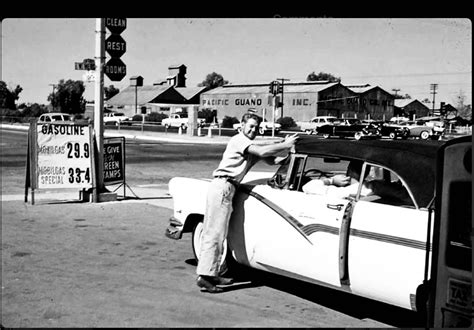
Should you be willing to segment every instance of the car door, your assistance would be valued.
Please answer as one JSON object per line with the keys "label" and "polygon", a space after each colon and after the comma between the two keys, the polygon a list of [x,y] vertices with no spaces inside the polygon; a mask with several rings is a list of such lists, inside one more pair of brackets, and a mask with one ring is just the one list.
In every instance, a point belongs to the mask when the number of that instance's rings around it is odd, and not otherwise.
{"label": "car door", "polygon": [[[356,294],[409,309],[416,310],[416,295],[417,289],[423,282],[425,271],[427,245],[428,227],[428,221],[429,213],[427,209],[421,209],[417,207],[409,191],[404,187],[406,193],[412,201],[411,205],[405,201],[401,202],[385,198],[378,192],[366,198],[357,198],[353,205],[352,215],[348,230],[347,265],[344,274],[351,291]],[[392,172],[387,169],[372,165],[372,173],[381,172],[385,178],[402,180]],[[375,178],[368,177],[367,181]]]}
{"label": "car door", "polygon": [[[229,231],[232,236],[229,240],[230,249],[238,261],[253,267],[296,278],[317,282],[322,284],[340,287],[339,266],[339,232],[346,206],[350,201],[346,199],[308,194],[298,190],[278,189],[265,185],[260,185],[253,187],[242,187],[234,200],[234,209]],[[304,166],[305,156],[296,156],[289,170],[294,169],[294,177],[293,182],[298,179]]]}

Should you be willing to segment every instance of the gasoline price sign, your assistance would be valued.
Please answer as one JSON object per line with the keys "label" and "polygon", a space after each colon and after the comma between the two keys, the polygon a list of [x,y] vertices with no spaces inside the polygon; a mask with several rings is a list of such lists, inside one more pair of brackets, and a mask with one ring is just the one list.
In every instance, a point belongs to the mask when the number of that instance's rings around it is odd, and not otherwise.
{"label": "gasoline price sign", "polygon": [[91,142],[90,127],[85,125],[69,124],[55,124],[37,124],[37,144],[36,148],[37,164],[36,170],[37,184],[37,188],[88,188],[92,187],[92,149]]}

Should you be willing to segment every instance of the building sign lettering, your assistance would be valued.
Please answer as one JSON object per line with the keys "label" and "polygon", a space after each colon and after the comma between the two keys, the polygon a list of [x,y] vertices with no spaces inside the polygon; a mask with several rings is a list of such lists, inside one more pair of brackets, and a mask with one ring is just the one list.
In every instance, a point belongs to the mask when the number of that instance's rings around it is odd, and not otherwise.
{"label": "building sign lettering", "polygon": [[293,99],[292,105],[295,106],[306,106],[310,105],[309,100],[310,99]]}

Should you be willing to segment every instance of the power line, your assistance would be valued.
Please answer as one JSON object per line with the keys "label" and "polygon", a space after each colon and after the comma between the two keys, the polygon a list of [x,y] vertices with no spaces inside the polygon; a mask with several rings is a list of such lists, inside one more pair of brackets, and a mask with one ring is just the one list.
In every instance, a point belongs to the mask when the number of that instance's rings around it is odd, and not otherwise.
{"label": "power line", "polygon": [[372,75],[352,76],[345,76],[344,78],[364,78],[383,77],[388,77],[386,78],[393,77],[401,77],[422,76],[434,76],[451,75],[455,75],[472,74],[472,71],[465,71],[461,72],[456,72],[436,73],[413,73],[397,74],[377,75]]}

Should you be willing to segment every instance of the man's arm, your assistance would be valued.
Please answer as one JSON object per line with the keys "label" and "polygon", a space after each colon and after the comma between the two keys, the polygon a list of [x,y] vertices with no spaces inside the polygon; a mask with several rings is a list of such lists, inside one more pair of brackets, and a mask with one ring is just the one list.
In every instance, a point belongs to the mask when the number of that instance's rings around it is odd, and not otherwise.
{"label": "man's arm", "polygon": [[259,157],[264,158],[277,155],[278,154],[285,151],[290,151],[295,144],[298,139],[298,134],[296,133],[290,136],[287,135],[283,141],[279,143],[272,144],[266,145],[255,145],[253,144],[248,147],[247,150],[249,153]]}

